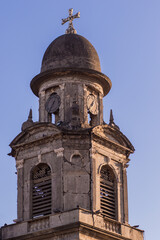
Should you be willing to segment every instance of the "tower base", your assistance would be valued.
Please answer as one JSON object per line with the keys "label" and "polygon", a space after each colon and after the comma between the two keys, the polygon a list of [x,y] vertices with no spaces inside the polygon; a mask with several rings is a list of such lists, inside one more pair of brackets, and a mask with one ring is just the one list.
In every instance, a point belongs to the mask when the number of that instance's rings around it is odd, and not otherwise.
{"label": "tower base", "polygon": [[33,240],[69,240],[92,240],[99,239],[114,240],[118,239],[133,240],[143,240],[143,231],[130,226],[131,225],[126,225],[110,219],[108,218],[104,218],[99,214],[93,213],[87,210],[78,208],[73,210],[55,214],[26,221],[20,222],[10,225],[5,226],[1,228],[1,240],[28,240],[26,239]]}

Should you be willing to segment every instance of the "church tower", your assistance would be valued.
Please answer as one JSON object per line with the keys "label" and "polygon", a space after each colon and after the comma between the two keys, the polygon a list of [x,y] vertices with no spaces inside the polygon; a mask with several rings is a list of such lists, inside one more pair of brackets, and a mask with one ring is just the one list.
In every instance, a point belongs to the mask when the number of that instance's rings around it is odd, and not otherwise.
{"label": "church tower", "polygon": [[17,218],[13,224],[1,228],[1,239],[23,240],[27,239],[34,240],[70,240],[74,239],[89,240],[102,239],[111,240],[115,239],[136,240],[143,240],[143,231],[129,225],[128,220],[128,209],[127,176],[126,170],[129,162],[129,155],[134,152],[134,147],[114,122],[112,110],[109,125],[103,122],[103,99],[109,92],[111,88],[111,81],[101,70],[99,57],[93,45],[85,38],[77,34],[72,23],[73,19],[79,17],[80,13],[73,15],[74,10],[70,9],[68,18],[62,20],[62,24],[69,21],[69,26],[65,34],[55,39],[49,46],[44,54],[40,73],[33,78],[30,85],[33,93],[39,98],[39,120],[33,123],[31,110],[29,114],[28,120],[22,124],[22,132],[10,143],[11,151],[10,155],[16,160],[18,190],[17,203]]}

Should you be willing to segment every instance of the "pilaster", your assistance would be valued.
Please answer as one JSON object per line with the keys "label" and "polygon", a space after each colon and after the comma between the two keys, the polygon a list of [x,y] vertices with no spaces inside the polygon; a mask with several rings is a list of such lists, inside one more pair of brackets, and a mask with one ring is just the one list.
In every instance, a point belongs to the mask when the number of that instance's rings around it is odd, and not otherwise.
{"label": "pilaster", "polygon": [[41,91],[39,94],[39,122],[45,122],[46,118],[45,107],[45,100],[46,102],[45,95],[45,91]]}
{"label": "pilaster", "polygon": [[17,186],[18,190],[17,195],[17,221],[22,221],[24,218],[23,212],[24,202],[24,192],[23,194],[24,186],[24,159],[22,159],[17,161],[16,161],[17,177]]}
{"label": "pilaster", "polygon": [[122,169],[123,175],[123,192],[124,196],[123,194],[124,198],[124,223],[126,223],[127,225],[128,221],[128,194],[127,179],[127,169],[125,169],[129,166],[127,164],[123,164],[123,171]]}

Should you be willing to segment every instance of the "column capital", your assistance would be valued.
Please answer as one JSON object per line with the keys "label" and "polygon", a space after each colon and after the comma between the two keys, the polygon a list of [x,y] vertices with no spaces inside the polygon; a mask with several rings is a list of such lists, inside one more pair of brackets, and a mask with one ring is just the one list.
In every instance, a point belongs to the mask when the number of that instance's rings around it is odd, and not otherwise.
{"label": "column capital", "polygon": [[24,164],[24,159],[16,161],[16,166],[17,170],[21,168],[23,168]]}
{"label": "column capital", "polygon": [[57,155],[57,157],[63,157],[63,153],[64,149],[62,146],[61,148],[55,149],[54,150],[54,151]]}

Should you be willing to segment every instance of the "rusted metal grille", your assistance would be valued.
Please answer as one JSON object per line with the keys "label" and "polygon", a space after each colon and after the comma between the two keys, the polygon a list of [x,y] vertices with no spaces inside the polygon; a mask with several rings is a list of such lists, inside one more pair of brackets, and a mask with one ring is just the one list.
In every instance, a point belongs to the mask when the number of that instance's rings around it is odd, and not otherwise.
{"label": "rusted metal grille", "polygon": [[52,198],[51,193],[51,172],[50,167],[46,164],[39,164],[34,170],[32,174],[32,179],[33,183],[32,188],[32,216],[33,218],[46,215],[51,214],[51,202]]}
{"label": "rusted metal grille", "polygon": [[116,211],[115,194],[115,178],[113,173],[111,169],[106,165],[102,167],[100,174],[100,201],[101,211],[103,215],[103,216],[108,217],[112,219],[116,219]]}

